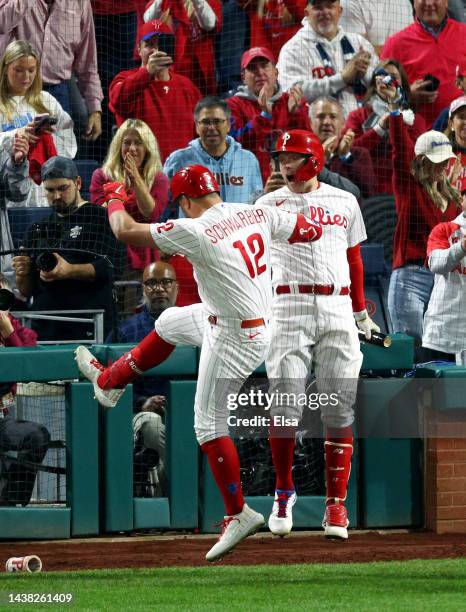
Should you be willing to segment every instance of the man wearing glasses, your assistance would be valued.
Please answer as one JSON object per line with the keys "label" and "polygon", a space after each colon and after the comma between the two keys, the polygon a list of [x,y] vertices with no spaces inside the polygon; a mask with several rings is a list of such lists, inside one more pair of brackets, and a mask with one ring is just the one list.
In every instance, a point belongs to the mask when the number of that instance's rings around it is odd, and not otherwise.
{"label": "man wearing glasses", "polygon": [[[105,309],[104,329],[107,334],[112,327],[113,311],[112,283],[120,277],[126,258],[126,247],[116,240],[110,228],[105,209],[84,200],[80,195],[81,181],[76,165],[71,159],[57,156],[51,158],[42,166],[41,175],[46,196],[51,209],[50,216],[28,228],[23,245],[26,249],[35,249],[13,258],[12,263],[16,276],[16,284],[23,297],[33,299],[32,309],[36,311],[60,311]],[[73,340],[89,338],[94,335],[92,325],[83,323],[36,320],[30,325],[38,334],[40,340]]]}
{"label": "man wearing glasses", "polygon": [[[164,172],[170,180],[181,168],[194,164],[199,164],[209,169],[214,175],[220,187],[220,195],[223,201],[233,203],[247,203],[252,201],[257,193],[262,190],[263,185],[258,160],[252,152],[243,149],[241,145],[229,136],[231,111],[225,101],[219,98],[208,96],[198,102],[194,110],[194,116],[195,126],[198,138],[191,141],[188,147],[175,151],[169,156],[164,165]],[[184,216],[180,211],[180,217]]]}
{"label": "man wearing glasses", "polygon": [[[166,488],[166,478],[164,465],[165,447],[165,432],[164,417],[166,401],[166,384],[153,377],[145,377],[135,380],[133,386],[133,435],[134,439],[133,492],[135,497],[151,497],[163,495]],[[164,311],[177,303],[178,285],[175,269],[168,263],[157,261],[146,266],[143,273],[143,309],[122,323],[118,330],[118,342],[137,344],[154,329],[155,322]],[[107,343],[113,343],[113,332],[106,339]]]}

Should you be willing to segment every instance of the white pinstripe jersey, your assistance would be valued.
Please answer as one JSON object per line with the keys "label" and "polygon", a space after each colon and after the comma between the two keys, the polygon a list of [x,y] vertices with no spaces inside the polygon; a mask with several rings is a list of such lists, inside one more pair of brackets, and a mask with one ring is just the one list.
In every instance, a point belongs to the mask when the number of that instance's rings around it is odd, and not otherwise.
{"label": "white pinstripe jersey", "polygon": [[252,207],[248,205],[220,203],[207,210],[201,217],[194,219],[178,219],[162,224],[151,224],[151,233],[157,247],[169,254],[182,253],[192,262],[200,296],[209,313],[231,318],[250,319],[268,316],[271,306],[272,295],[270,253],[272,239],[285,241],[291,236],[296,224],[297,217],[272,208]]}
{"label": "white pinstripe jersey", "polygon": [[273,284],[287,284],[294,281],[303,284],[333,285],[341,287],[350,285],[349,268],[346,253],[347,248],[355,246],[367,238],[364,223],[358,202],[354,196],[345,191],[320,183],[319,188],[309,193],[299,194],[291,192],[287,186],[257,199],[256,206],[303,214],[312,220],[321,224],[323,232],[320,240],[311,243],[301,244],[273,243],[271,256],[273,277]]}

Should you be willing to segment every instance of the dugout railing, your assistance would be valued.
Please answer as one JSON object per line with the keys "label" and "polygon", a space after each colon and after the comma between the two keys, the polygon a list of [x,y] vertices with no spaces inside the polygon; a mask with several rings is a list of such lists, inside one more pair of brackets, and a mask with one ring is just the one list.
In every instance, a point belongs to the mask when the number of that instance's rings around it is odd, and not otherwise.
{"label": "dugout railing", "polygon": [[[164,498],[133,498],[132,475],[133,436],[132,429],[132,390],[130,385],[115,410],[103,410],[93,398],[92,385],[79,380],[72,346],[4,349],[0,353],[0,382],[67,380],[65,395],[66,429],[66,507],[50,507],[0,508],[0,537],[13,539],[28,538],[59,538],[143,529],[199,529],[204,532],[213,532],[224,510],[211,476],[200,456],[193,432],[193,409],[197,370],[198,350],[192,347],[178,347],[167,361],[148,373],[169,380],[169,402],[166,414],[168,496]],[[360,528],[418,526],[422,523],[421,502],[422,471],[418,439],[378,439],[369,437],[359,441],[354,461],[348,500],[351,525]],[[363,343],[364,360],[363,371],[382,378],[363,379],[363,404],[367,408],[361,418],[370,423],[385,418],[390,400],[400,392],[405,379],[389,378],[391,370],[409,370],[412,366],[412,340],[404,336],[394,336],[392,345],[388,350]],[[297,504],[294,520],[296,528],[319,528],[324,500],[322,496],[302,496]],[[102,362],[117,359],[129,345],[97,345],[91,348]],[[253,506],[267,515],[271,507],[272,495],[247,497]]]}

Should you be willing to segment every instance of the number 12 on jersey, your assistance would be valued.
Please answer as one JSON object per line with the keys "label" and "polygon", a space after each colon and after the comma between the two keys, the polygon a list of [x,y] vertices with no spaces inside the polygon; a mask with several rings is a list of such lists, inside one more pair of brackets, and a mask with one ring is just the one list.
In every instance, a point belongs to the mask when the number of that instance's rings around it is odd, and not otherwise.
{"label": "number 12 on jersey", "polygon": [[248,272],[252,279],[266,271],[267,266],[260,261],[264,254],[265,249],[263,239],[261,233],[254,233],[249,236],[246,241],[246,245],[241,241],[236,241],[233,243],[233,247],[238,249],[240,252],[246,265]]}

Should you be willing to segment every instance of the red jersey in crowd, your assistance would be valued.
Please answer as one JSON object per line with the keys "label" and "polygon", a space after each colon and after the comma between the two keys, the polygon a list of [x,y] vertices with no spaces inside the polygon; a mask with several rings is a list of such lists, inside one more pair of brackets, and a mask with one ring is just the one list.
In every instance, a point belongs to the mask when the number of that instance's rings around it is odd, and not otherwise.
{"label": "red jersey in crowd", "polygon": [[230,133],[244,148],[254,153],[258,159],[264,184],[270,174],[270,152],[280,134],[289,129],[298,129],[311,130],[308,112],[308,105],[303,99],[294,113],[290,113],[288,109],[289,93],[282,93],[281,89],[270,99],[273,103],[271,120],[261,114],[261,108],[255,95],[245,86],[240,86],[237,93],[226,101],[232,112],[232,129]]}
{"label": "red jersey in crowd", "polygon": [[129,118],[140,119],[146,122],[152,130],[158,141],[161,157],[163,162],[169,154],[175,150],[186,147],[195,134],[194,129],[193,110],[201,95],[199,91],[189,79],[170,71],[170,80],[166,81],[154,80],[145,67],[120,72],[111,83],[109,90],[109,108],[114,113],[118,127],[122,124],[124,120]]}
{"label": "red jersey in crowd", "polygon": [[411,167],[414,156],[414,143],[411,139],[401,116],[390,116],[390,136],[393,147],[393,165],[394,169],[393,182],[393,189],[398,217],[394,235],[393,254],[393,268],[401,267],[410,263],[414,264],[423,265],[426,255],[426,246],[429,235],[434,226],[442,222],[454,220],[458,214],[458,210],[452,202],[443,212],[433,204],[423,187],[411,174]]}
{"label": "red jersey in crowd", "polygon": [[456,67],[466,58],[466,24],[448,18],[442,30],[435,36],[424,28],[418,20],[394,35],[388,38],[381,53],[381,59],[395,59],[402,64],[411,84],[418,79],[422,80],[426,74],[433,74],[440,82],[437,99],[432,103],[419,105],[416,109],[424,118],[429,130],[440,112],[462,93],[455,85]]}
{"label": "red jersey in crowd", "polygon": [[[176,72],[189,78],[200,90],[205,95],[215,95],[217,91],[215,72],[215,36],[221,30],[222,22],[222,6],[220,0],[206,0],[215,15],[215,27],[208,31],[201,27],[192,7],[187,11],[185,2],[181,0],[162,0],[160,8],[156,15],[151,15],[150,18],[160,18],[171,27],[175,35],[175,44],[174,65]],[[145,20],[149,21],[148,10],[154,2],[152,0],[147,4]]]}
{"label": "red jersey in crowd", "polygon": [[284,43],[288,41],[301,28],[304,15],[304,10],[307,4],[307,0],[266,0],[263,4],[263,10],[259,10],[257,0],[237,0],[239,5],[249,12],[251,36],[250,47],[265,47],[271,50],[277,59],[280,50]]}
{"label": "red jersey in crowd", "polygon": [[[361,147],[367,149],[371,155],[372,163],[375,175],[375,194],[392,193],[392,179],[393,175],[392,154],[392,148],[388,136],[381,136],[374,128],[364,129],[364,125],[372,114],[372,110],[370,106],[365,106],[352,111],[348,116],[343,131],[345,132],[349,129],[353,130],[355,134],[354,146]],[[415,114],[414,118],[414,122],[412,126],[405,126],[412,141],[415,142],[420,135],[426,131],[425,121],[419,114]]]}

